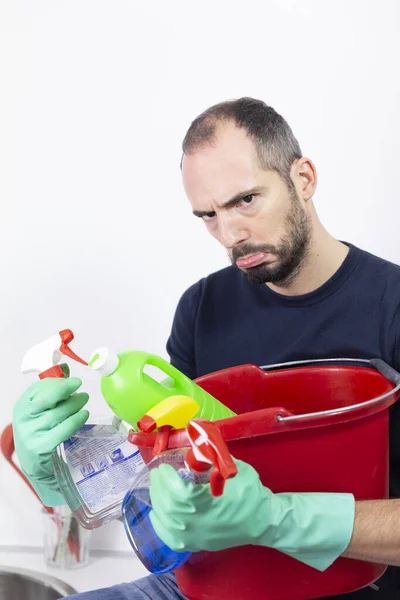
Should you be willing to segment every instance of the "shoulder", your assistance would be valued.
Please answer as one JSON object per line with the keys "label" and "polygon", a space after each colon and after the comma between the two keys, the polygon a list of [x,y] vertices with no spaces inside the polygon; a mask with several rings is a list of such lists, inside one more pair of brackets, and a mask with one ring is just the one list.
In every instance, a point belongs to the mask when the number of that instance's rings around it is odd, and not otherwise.
{"label": "shoulder", "polygon": [[361,272],[370,284],[376,285],[383,291],[390,293],[400,291],[400,265],[380,257],[365,250],[359,250],[361,259],[360,264]]}
{"label": "shoulder", "polygon": [[[214,273],[197,281],[188,288],[181,296],[175,311],[171,332],[167,342],[167,351],[170,357],[171,364],[192,379],[197,376],[196,354],[195,349],[196,325],[200,308],[202,305],[205,312],[209,312],[209,301],[206,299],[213,290],[224,289],[228,286],[231,287],[229,283],[233,275],[234,268],[227,268]],[[215,304],[215,298],[213,295],[213,301]]]}
{"label": "shoulder", "polygon": [[383,258],[363,249],[358,249],[363,259],[364,264],[368,267],[379,270],[384,269],[384,271],[389,273],[394,274],[400,275],[400,265]]}
{"label": "shoulder", "polygon": [[230,266],[212,273],[193,284],[183,293],[178,304],[179,309],[193,311],[208,295],[230,294],[232,289],[237,287],[244,278],[236,267]]}

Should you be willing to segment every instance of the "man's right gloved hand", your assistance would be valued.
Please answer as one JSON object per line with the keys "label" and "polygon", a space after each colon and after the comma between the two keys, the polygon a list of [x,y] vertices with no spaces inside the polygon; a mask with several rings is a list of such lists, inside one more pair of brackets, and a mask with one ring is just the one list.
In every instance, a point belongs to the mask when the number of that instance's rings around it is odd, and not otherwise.
{"label": "man's right gloved hand", "polygon": [[34,382],[17,401],[13,410],[13,430],[15,449],[22,470],[43,502],[47,506],[54,506],[66,504],[54,475],[52,463],[52,455],[57,446],[76,433],[89,417],[89,412],[83,409],[89,398],[87,393],[75,393],[82,383],[79,378],[48,378]]}

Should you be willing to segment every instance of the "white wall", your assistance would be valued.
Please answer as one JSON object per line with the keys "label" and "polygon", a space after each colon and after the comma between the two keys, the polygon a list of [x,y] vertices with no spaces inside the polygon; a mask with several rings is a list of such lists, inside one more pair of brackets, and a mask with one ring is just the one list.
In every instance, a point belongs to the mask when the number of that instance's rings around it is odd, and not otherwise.
{"label": "white wall", "polygon": [[[107,345],[118,351],[131,348],[147,349],[166,356],[165,345],[177,300],[187,287],[202,276],[227,264],[225,254],[192,216],[181,185],[179,166],[181,141],[191,120],[201,111],[217,101],[249,94],[266,100],[288,119],[305,153],[315,161],[320,176],[315,206],[331,233],[396,262],[400,261],[398,238],[399,89],[398,62],[400,51],[398,28],[400,9],[397,0],[334,0],[187,1],[81,0],[0,0],[0,273],[2,288],[0,296],[1,428],[10,421],[13,402],[35,377],[19,375],[20,359],[27,348],[62,328],[72,328],[76,336],[74,349],[87,358],[98,345]],[[0,544],[41,545],[41,531],[37,503],[3,459],[0,463]],[[97,547],[128,549],[120,524],[96,532]],[[95,413],[104,410],[96,379],[77,366],[73,372],[85,378],[85,388],[93,395],[89,406]]]}

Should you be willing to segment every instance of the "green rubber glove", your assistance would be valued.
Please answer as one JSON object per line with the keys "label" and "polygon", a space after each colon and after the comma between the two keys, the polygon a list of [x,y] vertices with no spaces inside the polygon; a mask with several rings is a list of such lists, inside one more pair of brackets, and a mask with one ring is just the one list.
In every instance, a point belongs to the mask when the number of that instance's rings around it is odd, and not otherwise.
{"label": "green rubber glove", "polygon": [[88,410],[82,410],[88,399],[88,395],[84,393],[74,393],[81,385],[81,380],[77,378],[48,378],[34,382],[18,400],[13,409],[13,432],[16,453],[22,470],[43,502],[47,506],[56,506],[65,504],[53,471],[52,456],[57,446],[76,433],[88,418],[89,414]]}
{"label": "green rubber glove", "polygon": [[342,554],[349,544],[353,530],[355,506],[354,497],[350,494],[324,493],[283,493],[275,494],[262,485],[257,472],[247,463],[236,460],[239,471],[235,478],[226,481],[223,496],[213,497],[207,484],[194,484],[181,478],[171,465],[163,464],[150,472],[150,496],[153,508],[149,517],[159,538],[172,549],[179,552],[204,550],[213,551],[249,544],[274,548],[320,571],[325,570]]}

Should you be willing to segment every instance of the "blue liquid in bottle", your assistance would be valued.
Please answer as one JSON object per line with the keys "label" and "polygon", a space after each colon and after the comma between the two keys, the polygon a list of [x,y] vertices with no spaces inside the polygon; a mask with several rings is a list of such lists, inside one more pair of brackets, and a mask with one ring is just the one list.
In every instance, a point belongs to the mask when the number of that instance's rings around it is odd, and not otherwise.
{"label": "blue liquid in bottle", "polygon": [[122,511],[123,519],[125,530],[131,545],[139,559],[143,564],[147,570],[156,575],[163,574],[174,570],[184,564],[191,555],[191,552],[175,552],[165,544],[157,535],[150,520],[149,514],[152,509],[149,492],[149,488],[134,489],[134,493],[128,492],[123,500]]}

